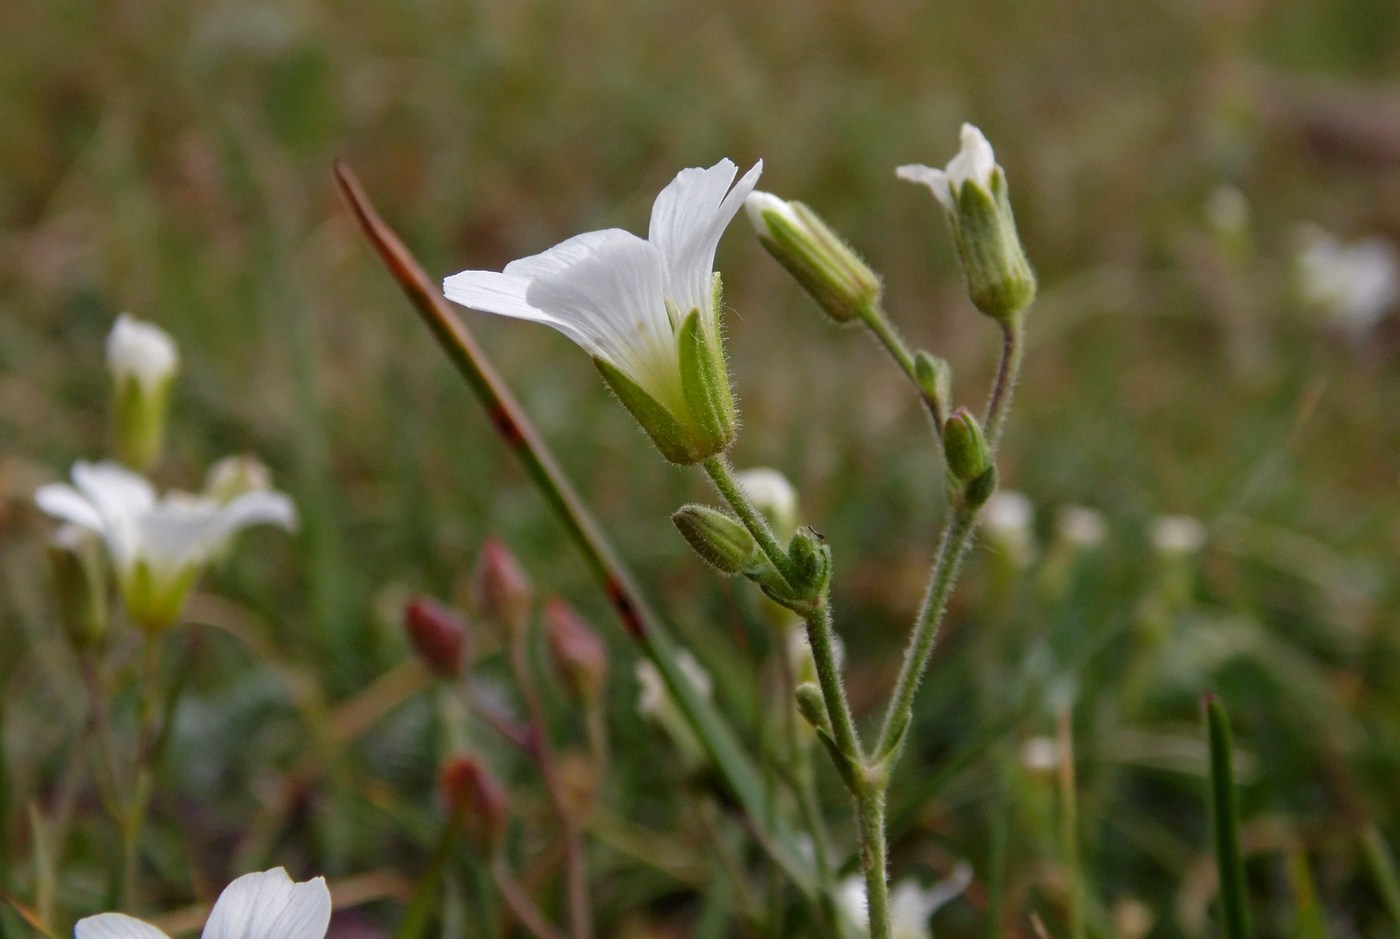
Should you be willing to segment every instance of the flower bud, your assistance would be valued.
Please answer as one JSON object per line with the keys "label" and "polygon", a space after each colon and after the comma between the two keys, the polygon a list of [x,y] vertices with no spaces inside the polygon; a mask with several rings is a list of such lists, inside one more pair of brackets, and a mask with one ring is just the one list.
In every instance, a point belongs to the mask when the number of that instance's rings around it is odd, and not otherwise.
{"label": "flower bud", "polygon": [[405,609],[404,628],[411,645],[424,665],[432,672],[442,678],[455,679],[461,675],[468,639],[467,623],[460,614],[430,598],[420,597],[410,602]]}
{"label": "flower bud", "polygon": [[762,554],[754,538],[741,522],[722,512],[702,505],[689,504],[673,513],[672,520],[685,539],[701,558],[722,573],[735,574],[757,570],[763,563]]}
{"label": "flower bud", "polygon": [[203,495],[221,504],[226,504],[249,492],[267,491],[272,488],[271,471],[253,455],[241,454],[220,459],[211,467],[206,476]]}
{"label": "flower bud", "polygon": [[796,687],[795,696],[797,710],[808,724],[815,729],[831,733],[830,719],[823,696],[817,684],[810,682],[805,682]]}
{"label": "flower bud", "polygon": [[484,542],[474,575],[472,592],[477,611],[482,617],[514,634],[523,629],[528,621],[533,603],[533,591],[530,583],[513,554],[499,540],[492,538]]}
{"label": "flower bud", "polygon": [[948,419],[944,426],[943,442],[949,477],[950,490],[955,498],[962,498],[975,507],[984,504],[995,489],[995,472],[990,451],[977,419],[964,408],[959,408]]}
{"label": "flower bud", "polygon": [[922,393],[927,401],[934,407],[941,422],[947,421],[951,396],[951,368],[948,362],[923,350],[918,350],[914,356],[915,378]]}
{"label": "flower bud", "polygon": [[461,818],[466,839],[476,848],[487,854],[493,853],[503,841],[508,820],[507,797],[504,788],[487,767],[473,757],[457,756],[446,759],[440,772],[439,783],[443,798],[449,812]]}
{"label": "flower bud", "polygon": [[607,651],[598,636],[571,607],[559,599],[551,598],[545,605],[544,614],[547,628],[548,644],[552,659],[571,695],[583,704],[591,704],[598,700],[607,673]]}
{"label": "flower bud", "polygon": [[53,574],[59,617],[66,634],[75,649],[83,649],[100,642],[108,627],[108,615],[105,556],[101,540],[96,534],[72,524],[65,524],[49,538],[48,552]]}
{"label": "flower bud", "polygon": [[996,163],[991,146],[977,127],[964,123],[961,135],[962,148],[943,171],[918,164],[899,167],[896,174],[902,179],[927,185],[945,208],[961,260],[970,297],[978,309],[1006,325],[1020,315],[1036,294],[1036,280],[1020,242],[1009,200],[1004,172]]}
{"label": "flower bud", "polygon": [[162,329],[123,313],[118,318],[106,341],[107,363],[113,378],[115,423],[114,445],[118,459],[132,469],[145,472],[158,459],[162,446],[171,385],[179,363],[178,349],[172,338]]}
{"label": "flower bud", "polygon": [[804,526],[795,533],[789,544],[788,553],[792,564],[791,587],[797,600],[814,600],[825,590],[830,573],[831,560],[830,551],[824,536],[809,527]]}
{"label": "flower bud", "polygon": [[755,191],[745,200],[745,207],[762,244],[789,272],[828,315],[837,322],[849,322],[876,303],[881,295],[881,280],[858,255],[815,213],[803,203],[784,200],[765,192]]}

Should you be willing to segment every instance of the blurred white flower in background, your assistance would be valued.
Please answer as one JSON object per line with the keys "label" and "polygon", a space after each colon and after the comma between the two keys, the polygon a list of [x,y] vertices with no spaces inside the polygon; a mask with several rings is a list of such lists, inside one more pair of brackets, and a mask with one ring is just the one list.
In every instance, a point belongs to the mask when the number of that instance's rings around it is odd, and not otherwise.
{"label": "blurred white flower in background", "polygon": [[[215,903],[202,933],[202,939],[325,939],[332,910],[331,897],[324,878],[320,877],[304,882],[293,882],[282,867],[267,871],[243,875],[228,885]],[[75,939],[168,939],[166,933],[140,920],[118,913],[106,913],[80,920],[75,926]]]}
{"label": "blurred white flower in background", "polygon": [[[961,894],[972,881],[972,868],[965,862],[960,862],[949,877],[925,889],[911,877],[900,881],[890,892],[891,939],[931,939],[932,934],[928,922],[934,913]],[[852,876],[842,881],[837,888],[837,904],[843,915],[865,935],[868,927],[867,888],[863,876]]]}
{"label": "blurred white flower in background", "polygon": [[127,313],[121,313],[117,319],[106,340],[106,356],[109,369],[118,384],[130,379],[140,382],[148,392],[158,389],[161,384],[173,378],[179,366],[178,346],[167,332],[154,324],[138,320]]}
{"label": "blurred white flower in background", "polygon": [[1019,568],[1027,567],[1034,558],[1036,551],[1035,537],[1032,526],[1034,513],[1031,501],[1022,493],[1011,490],[1000,490],[993,494],[981,511],[982,530],[988,543],[1002,554],[1010,565]]}
{"label": "blurred white flower in background", "polygon": [[1207,539],[1206,527],[1198,520],[1192,517],[1180,515],[1169,515],[1156,517],[1149,525],[1148,539],[1151,546],[1159,555],[1169,558],[1187,557],[1200,551]]}
{"label": "blurred white flower in background", "polygon": [[1346,244],[1316,225],[1303,225],[1296,232],[1297,245],[1294,261],[1298,289],[1303,302],[1322,313],[1334,324],[1353,337],[1364,335],[1394,309],[1400,298],[1400,252],[1389,240],[1376,236]]}
{"label": "blurred white flower in background", "polygon": [[1106,537],[1106,527],[1102,514],[1095,509],[1078,505],[1068,505],[1060,508],[1056,515],[1056,532],[1065,543],[1079,550],[1089,550],[1100,546]]}
{"label": "blurred white flower in background", "polygon": [[72,470],[73,485],[57,483],[43,486],[34,493],[37,505],[50,515],[98,534],[103,539],[128,614],[139,627],[155,632],[173,625],[194,582],[208,562],[226,547],[235,532],[257,524],[274,524],[291,531],[296,526],[296,511],[289,497],[279,492],[255,489],[224,501],[175,491],[159,498],[152,484],[142,476],[113,463],[77,461]]}

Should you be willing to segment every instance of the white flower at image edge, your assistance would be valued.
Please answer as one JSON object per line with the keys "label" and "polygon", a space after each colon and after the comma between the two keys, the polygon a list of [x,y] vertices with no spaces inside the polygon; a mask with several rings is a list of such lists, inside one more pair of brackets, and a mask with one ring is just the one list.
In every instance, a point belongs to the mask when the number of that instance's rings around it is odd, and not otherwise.
{"label": "white flower at image edge", "polygon": [[73,485],[49,484],[35,492],[35,502],[48,514],[101,535],[110,558],[129,614],[140,627],[153,631],[171,625],[178,616],[183,600],[202,568],[242,529],[267,522],[291,531],[296,525],[296,511],[289,497],[277,491],[254,490],[225,502],[175,491],[160,499],[148,479],[113,463],[76,462],[72,470]]}
{"label": "white flower at image edge", "polygon": [[[928,939],[932,935],[928,921],[936,911],[958,897],[972,881],[972,868],[964,862],[959,864],[949,877],[925,889],[912,878],[903,879],[891,891],[889,897],[891,939]],[[868,917],[866,884],[862,876],[851,876],[838,885],[836,896],[838,906],[847,919],[865,933]]]}
{"label": "white flower at image edge", "polygon": [[[329,891],[322,876],[305,882],[293,882],[282,867],[267,871],[241,876],[228,885],[217,900],[202,933],[202,939],[324,939],[328,928],[332,905]],[[75,927],[75,939],[168,939],[166,933],[140,920],[119,913],[106,913],[80,920]]]}
{"label": "white flower at image edge", "polygon": [[[444,279],[445,297],[471,309],[542,323],[564,334],[600,362],[612,367],[654,399],[686,430],[702,419],[686,389],[679,345],[681,332],[691,311],[698,311],[699,331],[718,357],[719,336],[714,259],[720,237],[757,182],[763,165],[759,161],[735,184],[736,164],[726,159],[708,168],[684,168],[655,200],[647,239],[617,228],[579,234],[539,254],[510,262],[502,272],[467,270]],[[642,424],[656,437],[655,428]]]}

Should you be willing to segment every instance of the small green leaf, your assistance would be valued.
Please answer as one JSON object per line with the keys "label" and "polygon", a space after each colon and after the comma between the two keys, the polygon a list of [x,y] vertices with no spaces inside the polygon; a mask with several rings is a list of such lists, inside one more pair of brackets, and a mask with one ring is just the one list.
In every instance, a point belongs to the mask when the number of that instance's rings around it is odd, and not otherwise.
{"label": "small green leaf", "polygon": [[1239,840],[1238,811],[1233,775],[1231,732],[1224,707],[1214,695],[1207,695],[1205,701],[1211,768],[1212,813],[1215,836],[1220,901],[1226,939],[1249,939],[1251,934],[1246,897],[1244,869]]}

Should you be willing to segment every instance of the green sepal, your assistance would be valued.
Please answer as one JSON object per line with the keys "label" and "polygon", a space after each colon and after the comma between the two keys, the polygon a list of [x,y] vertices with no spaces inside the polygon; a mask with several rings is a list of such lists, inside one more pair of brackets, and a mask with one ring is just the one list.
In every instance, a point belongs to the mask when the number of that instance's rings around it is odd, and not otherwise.
{"label": "green sepal", "polygon": [[812,728],[827,734],[831,734],[831,725],[828,711],[820,688],[813,682],[804,682],[796,688],[794,698],[798,712]]}
{"label": "green sepal", "polygon": [[999,167],[992,174],[990,191],[973,182],[963,183],[956,195],[955,239],[962,261],[969,295],[979,310],[1003,323],[1008,323],[1021,314],[1036,295],[1036,279],[1020,243],[1007,191],[1004,175]]}
{"label": "green sepal", "polygon": [[685,539],[701,558],[722,573],[733,574],[756,572],[766,564],[756,541],[740,521],[724,513],[703,505],[689,504],[673,513],[672,520]]}
{"label": "green sepal", "polygon": [[737,429],[737,414],[717,330],[706,330],[697,309],[692,309],[684,318],[678,336],[678,346],[683,392],[697,449],[703,450],[702,459],[724,451],[733,439]]}
{"label": "green sepal", "polygon": [[792,201],[787,204],[803,225],[800,229],[779,212],[766,211],[761,214],[766,231],[760,238],[761,243],[833,320],[842,324],[857,319],[862,311],[878,300],[881,292],[880,280],[858,255],[819,216],[803,203]]}
{"label": "green sepal", "polygon": [[175,624],[181,613],[186,599],[199,573],[198,565],[187,565],[174,579],[164,582],[158,581],[147,562],[140,559],[121,585],[123,600],[131,620],[144,631],[152,634],[161,632]]}
{"label": "green sepal", "polygon": [[719,451],[703,451],[673,413],[618,368],[600,357],[594,357],[593,361],[605,382],[645,431],[666,459],[680,465],[692,465]]}

